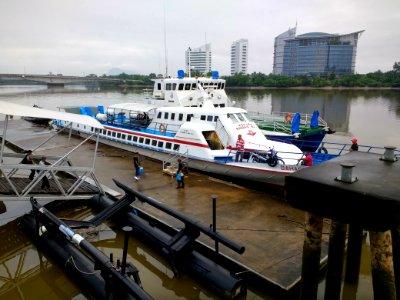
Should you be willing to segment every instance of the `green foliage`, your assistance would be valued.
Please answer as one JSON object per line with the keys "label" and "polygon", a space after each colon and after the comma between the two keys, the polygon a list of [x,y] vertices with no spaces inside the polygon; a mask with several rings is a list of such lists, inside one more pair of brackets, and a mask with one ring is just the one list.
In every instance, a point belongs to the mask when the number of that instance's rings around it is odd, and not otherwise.
{"label": "green foliage", "polygon": [[[271,74],[267,75],[259,72],[250,74],[237,74],[230,76],[223,76],[228,87],[275,87],[279,88],[296,87],[316,87],[316,88],[329,86],[336,87],[400,87],[400,62],[395,62],[393,66],[393,70],[387,72],[383,72],[379,70],[375,72],[364,74],[352,74],[339,76],[332,72],[326,77],[301,75],[292,77]],[[125,84],[132,86],[141,85],[152,86],[153,82],[150,80],[158,77],[154,72],[148,75],[131,75],[123,73],[116,76],[107,76],[103,74],[101,78],[111,78],[123,80]],[[205,76],[194,69],[190,76]],[[211,72],[205,75],[210,77]],[[95,76],[94,73],[88,76]]]}

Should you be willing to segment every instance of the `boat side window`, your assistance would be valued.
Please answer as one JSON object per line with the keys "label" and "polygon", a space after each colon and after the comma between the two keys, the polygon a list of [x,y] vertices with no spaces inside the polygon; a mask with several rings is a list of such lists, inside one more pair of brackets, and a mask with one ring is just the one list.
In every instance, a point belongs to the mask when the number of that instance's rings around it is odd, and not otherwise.
{"label": "boat side window", "polygon": [[185,84],[185,90],[190,90],[191,88],[191,84],[189,83],[187,84]]}
{"label": "boat side window", "polygon": [[200,119],[204,121],[205,119],[206,121],[206,115],[201,115]]}
{"label": "boat side window", "polygon": [[152,146],[156,146],[157,144],[157,140],[152,140],[151,144]]}
{"label": "boat side window", "polygon": [[150,144],[150,139],[148,138],[145,139],[145,144],[148,145]]}
{"label": "boat side window", "polygon": [[184,84],[182,83],[180,83],[178,87],[178,90],[184,90]]}
{"label": "boat side window", "polygon": [[131,135],[127,135],[127,139],[128,141],[132,141],[132,136]]}
{"label": "boat side window", "polygon": [[178,84],[174,83],[172,85],[172,90],[176,90],[177,85]]}
{"label": "boat side window", "polygon": [[164,144],[164,142],[160,141],[158,141],[158,147],[163,148]]}
{"label": "boat side window", "polygon": [[167,90],[171,90],[172,84],[171,83],[167,83],[166,86],[165,90],[166,89]]}
{"label": "boat side window", "polygon": [[162,113],[160,112],[158,112],[157,117],[159,120],[161,117]]}
{"label": "boat side window", "polygon": [[236,115],[241,122],[245,122],[246,121],[244,117],[241,113],[240,113],[236,114]]}
{"label": "boat side window", "polygon": [[213,120],[213,116],[209,115],[208,117],[207,115],[207,120],[208,122],[212,122]]}
{"label": "boat side window", "polygon": [[138,138],[137,136],[133,136],[133,142],[137,142]]}
{"label": "boat side window", "polygon": [[107,132],[104,128],[102,131],[103,136],[104,135],[106,135],[106,131]]}
{"label": "boat side window", "polygon": [[197,86],[196,82],[195,84],[194,82],[192,85],[192,89],[191,87],[192,90],[196,90]]}
{"label": "boat side window", "polygon": [[175,113],[171,113],[171,120],[175,120]]}
{"label": "boat side window", "polygon": [[116,136],[117,138],[121,138],[121,133],[118,132]]}
{"label": "boat side window", "polygon": [[144,142],[144,138],[142,137],[139,138],[139,143],[143,143]]}
{"label": "boat side window", "polygon": [[170,142],[166,142],[166,149],[171,149],[172,148],[172,144]]}
{"label": "boat side window", "polygon": [[123,140],[126,140],[126,135],[124,134],[122,134],[121,137]]}
{"label": "boat side window", "polygon": [[221,89],[224,89],[225,87],[225,83],[221,83]]}
{"label": "boat side window", "polygon": [[111,131],[107,131],[107,135],[110,136],[111,136]]}
{"label": "boat side window", "polygon": [[190,121],[193,115],[192,114],[188,114],[186,120],[189,121]]}
{"label": "boat side window", "polygon": [[168,119],[169,115],[168,111],[167,113],[166,111],[164,114],[164,119]]}
{"label": "boat side window", "polygon": [[218,87],[216,88],[221,89],[221,81],[220,83],[219,81],[218,86]]}
{"label": "boat side window", "polygon": [[219,118],[218,116],[214,116],[214,122],[217,122]]}
{"label": "boat side window", "polygon": [[204,85],[203,85],[205,88],[209,86],[209,84],[208,83],[204,83]]}
{"label": "boat side window", "polygon": [[225,107],[225,104],[220,104],[220,107]]}
{"label": "boat side window", "polygon": [[157,83],[157,90],[162,90],[162,87],[161,83]]}
{"label": "boat side window", "polygon": [[178,119],[180,121],[184,120],[183,119],[183,115],[184,114],[180,113]]}
{"label": "boat side window", "polygon": [[234,122],[234,124],[239,122],[239,121],[235,115],[236,114],[228,114],[229,117],[232,122],[233,124]]}
{"label": "boat side window", "polygon": [[248,122],[250,122],[250,119],[246,113],[241,114],[243,115],[244,119]]}
{"label": "boat side window", "polygon": [[112,137],[116,137],[116,132],[112,132]]}
{"label": "boat side window", "polygon": [[173,150],[179,150],[180,145],[178,144],[174,144],[174,146]]}

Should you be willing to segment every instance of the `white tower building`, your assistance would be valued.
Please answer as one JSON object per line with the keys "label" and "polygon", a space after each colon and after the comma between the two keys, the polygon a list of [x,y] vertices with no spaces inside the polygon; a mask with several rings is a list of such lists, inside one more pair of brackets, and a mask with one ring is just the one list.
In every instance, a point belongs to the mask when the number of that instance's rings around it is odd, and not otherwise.
{"label": "white tower building", "polygon": [[211,66],[212,60],[211,43],[208,43],[203,46],[196,48],[192,49],[189,47],[185,52],[185,65],[186,73],[189,74],[189,71],[197,71],[201,73],[206,74],[211,71],[212,67]]}
{"label": "white tower building", "polygon": [[237,74],[240,73],[245,74],[247,73],[248,59],[248,40],[246,39],[239,39],[241,40],[234,41],[231,46],[231,75]]}

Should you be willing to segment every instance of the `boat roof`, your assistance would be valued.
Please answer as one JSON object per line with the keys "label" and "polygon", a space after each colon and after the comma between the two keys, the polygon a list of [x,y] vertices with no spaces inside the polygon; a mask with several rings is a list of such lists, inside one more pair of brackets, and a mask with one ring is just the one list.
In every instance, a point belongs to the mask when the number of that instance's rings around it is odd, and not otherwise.
{"label": "boat roof", "polygon": [[152,110],[153,109],[157,108],[158,107],[150,104],[140,103],[131,102],[129,103],[120,103],[111,105],[107,108],[119,109],[124,110],[139,111],[143,112]]}
{"label": "boat roof", "polygon": [[162,107],[158,108],[158,111],[176,112],[187,113],[211,113],[215,114],[242,113],[246,113],[248,112],[244,109],[236,107],[216,107],[212,104],[207,103],[201,107],[190,107],[172,106]]}
{"label": "boat roof", "polygon": [[43,118],[61,120],[69,122],[78,123],[84,125],[90,126],[96,128],[103,129],[103,125],[98,121],[94,118],[87,115],[82,115],[64,112],[56,111],[34,107],[23,105],[18,104],[10,102],[0,101],[0,113],[6,115],[10,115],[24,117]]}
{"label": "boat roof", "polygon": [[171,78],[162,78],[152,79],[152,81],[157,82],[157,81],[172,82],[215,82],[225,82],[225,80],[220,78],[202,77],[186,77],[180,78],[175,77]]}

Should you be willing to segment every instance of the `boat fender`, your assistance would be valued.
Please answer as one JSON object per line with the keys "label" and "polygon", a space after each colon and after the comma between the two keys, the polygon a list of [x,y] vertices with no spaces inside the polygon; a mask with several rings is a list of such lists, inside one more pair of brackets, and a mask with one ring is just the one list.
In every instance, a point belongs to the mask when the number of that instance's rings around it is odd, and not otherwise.
{"label": "boat fender", "polygon": [[159,129],[160,132],[163,133],[166,131],[166,128],[164,124],[160,124]]}
{"label": "boat fender", "polygon": [[292,122],[293,116],[291,113],[286,113],[284,117],[285,122],[290,123]]}
{"label": "boat fender", "polygon": [[293,135],[295,139],[296,137],[296,139],[300,138],[300,135],[302,134],[298,133],[294,133]]}

